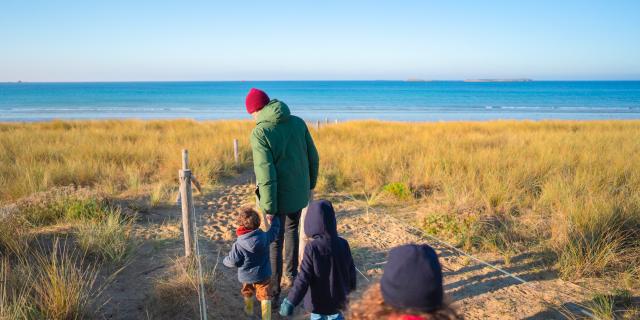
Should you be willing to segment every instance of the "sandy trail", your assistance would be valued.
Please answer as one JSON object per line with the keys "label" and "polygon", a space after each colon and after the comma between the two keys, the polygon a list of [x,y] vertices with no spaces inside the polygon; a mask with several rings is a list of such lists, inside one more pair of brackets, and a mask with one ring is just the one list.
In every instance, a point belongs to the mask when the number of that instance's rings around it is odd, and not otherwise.
{"label": "sandy trail", "polygon": [[[576,305],[588,300],[588,294],[578,287],[557,278],[551,273],[543,271],[541,264],[542,257],[532,254],[524,254],[514,257],[507,266],[495,256],[481,255],[482,259],[494,263],[528,281],[532,285],[524,285],[494,270],[469,260],[436,243],[429,242],[398,220],[379,213],[366,213],[358,202],[330,197],[336,209],[340,234],[350,242],[357,267],[367,276],[359,276],[357,296],[380,276],[386,259],[386,254],[391,247],[405,243],[429,243],[438,251],[445,271],[445,290],[466,319],[565,319],[560,310],[577,312]],[[176,206],[158,209],[153,209],[143,215],[136,227],[136,235],[142,240],[133,260],[104,294],[109,300],[103,308],[102,315],[108,319],[138,319],[151,318],[153,305],[149,304],[155,281],[171,275],[173,260],[182,255],[182,238],[180,226],[180,211]],[[234,210],[242,205],[254,203],[251,177],[247,172],[225,182],[225,186],[209,194],[195,196],[196,212],[201,218],[200,242],[206,270],[214,267],[219,249],[221,261],[235,239]],[[224,267],[220,261],[217,269],[213,293],[209,303],[210,319],[246,319],[242,312],[242,300],[236,270]],[[186,320],[194,315],[193,311],[183,315]],[[303,318],[303,312],[298,308],[297,318]],[[274,319],[281,318],[274,313]]]}

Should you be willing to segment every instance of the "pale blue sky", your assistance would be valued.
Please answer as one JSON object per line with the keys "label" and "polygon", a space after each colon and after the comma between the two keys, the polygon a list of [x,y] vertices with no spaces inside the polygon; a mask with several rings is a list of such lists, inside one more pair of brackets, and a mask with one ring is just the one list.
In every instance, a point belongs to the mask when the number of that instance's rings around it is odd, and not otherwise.
{"label": "pale blue sky", "polygon": [[167,80],[403,79],[410,78],[435,79],[498,78],[526,77],[540,80],[579,79],[640,79],[640,0],[592,1],[487,1],[302,1],[173,1],[1,0],[0,5],[0,81],[122,81]]}

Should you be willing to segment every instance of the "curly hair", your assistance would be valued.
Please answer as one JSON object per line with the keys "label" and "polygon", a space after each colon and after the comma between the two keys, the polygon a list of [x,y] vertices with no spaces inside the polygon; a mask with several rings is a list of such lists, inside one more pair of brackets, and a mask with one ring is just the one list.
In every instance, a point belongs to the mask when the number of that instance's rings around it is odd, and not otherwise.
{"label": "curly hair", "polygon": [[449,303],[445,302],[440,309],[430,312],[426,312],[411,310],[400,310],[385,304],[379,284],[376,284],[369,287],[364,293],[361,299],[357,302],[351,303],[347,311],[348,319],[371,320],[399,320],[404,315],[408,314],[420,317],[424,320],[459,320],[464,319],[456,313]]}
{"label": "curly hair", "polygon": [[249,206],[245,206],[237,209],[237,218],[236,223],[237,221],[238,226],[243,227],[247,229],[253,230],[260,227],[260,218],[257,211],[253,208]]}

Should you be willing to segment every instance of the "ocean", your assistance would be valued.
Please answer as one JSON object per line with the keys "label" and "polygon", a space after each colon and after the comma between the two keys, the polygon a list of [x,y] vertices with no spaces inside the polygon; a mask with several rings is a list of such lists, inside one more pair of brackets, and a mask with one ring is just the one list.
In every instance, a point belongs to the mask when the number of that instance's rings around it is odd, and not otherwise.
{"label": "ocean", "polygon": [[640,81],[544,81],[522,82],[473,82],[451,81],[417,82],[393,81],[283,81],[239,82],[136,82],[50,83],[0,83],[0,121],[42,121],[56,119],[164,119],[189,118],[198,120],[221,119],[250,119],[244,108],[244,97],[251,87],[263,89],[273,98],[286,102],[294,114],[310,121],[368,119],[403,121],[436,121],[514,119],[573,119],[578,120],[609,119],[640,119]]}

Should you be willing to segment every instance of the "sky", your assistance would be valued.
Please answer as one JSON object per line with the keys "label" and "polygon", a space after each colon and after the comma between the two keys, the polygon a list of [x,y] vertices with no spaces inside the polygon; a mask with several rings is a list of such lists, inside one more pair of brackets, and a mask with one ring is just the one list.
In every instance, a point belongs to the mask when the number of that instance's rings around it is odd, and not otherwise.
{"label": "sky", "polygon": [[538,80],[640,80],[640,0],[586,0],[545,1],[541,0],[374,1],[344,0],[251,1],[129,0],[1,0],[0,5],[0,81],[177,81],[262,80],[401,80],[412,78],[431,80],[450,80],[476,78],[530,78]]}

